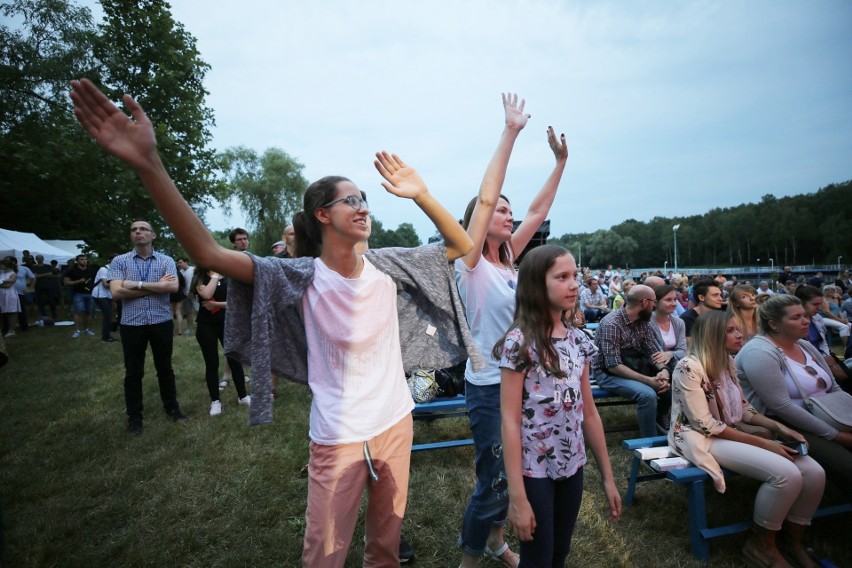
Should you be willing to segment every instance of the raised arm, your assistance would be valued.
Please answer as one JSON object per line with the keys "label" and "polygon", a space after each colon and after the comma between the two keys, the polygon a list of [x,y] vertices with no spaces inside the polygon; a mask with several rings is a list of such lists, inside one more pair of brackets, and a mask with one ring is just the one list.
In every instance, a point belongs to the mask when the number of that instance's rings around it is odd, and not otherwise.
{"label": "raised arm", "polygon": [[517,94],[502,94],[505,117],[505,126],[497,147],[486,169],[479,191],[478,200],[473,212],[467,231],[473,242],[473,248],[462,257],[465,265],[471,269],[477,265],[481,257],[489,225],[497,205],[504,181],[510,156],[515,142],[519,133],[525,126],[531,115],[523,113],[525,102],[522,98],[519,104]]}
{"label": "raised arm", "polygon": [[413,199],[430,219],[443,237],[446,245],[448,261],[452,261],[468,252],[472,246],[472,241],[457,221],[431,194],[419,174],[394,154],[382,152],[376,154],[375,167],[386,181],[381,184],[389,192],[399,197]]}
{"label": "raised arm", "polygon": [[556,159],[556,163],[551,173],[538,193],[533,200],[521,223],[513,234],[510,243],[513,252],[516,258],[522,252],[546,218],[554,200],[564,170],[568,155],[568,149],[564,133],[557,139],[553,127],[549,126],[547,131],[548,143]]}
{"label": "raised arm", "polygon": [[253,282],[253,268],[251,260],[247,255],[223,247],[214,240],[205,226],[179,192],[167,172],[158,153],[153,126],[140,105],[129,95],[124,95],[123,102],[130,111],[132,119],[119,110],[93,83],[86,79],[71,82],[72,89],[71,97],[75,105],[74,112],[82,126],[106,151],[123,160],[136,171],[164,219],[192,259],[197,263],[244,282]]}

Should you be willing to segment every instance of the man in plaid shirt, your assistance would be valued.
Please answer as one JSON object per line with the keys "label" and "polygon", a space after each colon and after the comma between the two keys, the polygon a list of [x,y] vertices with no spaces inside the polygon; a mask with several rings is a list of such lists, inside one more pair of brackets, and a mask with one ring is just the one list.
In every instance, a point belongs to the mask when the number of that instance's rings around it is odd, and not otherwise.
{"label": "man in plaid shirt", "polygon": [[[653,289],[644,285],[635,285],[627,295],[625,305],[620,309],[609,314],[601,321],[595,335],[595,340],[599,350],[592,367],[592,374],[599,386],[620,396],[637,402],[637,418],[641,437],[655,436],[659,429],[667,432],[670,419],[668,415],[671,404],[670,382],[671,378],[669,368],[651,361],[651,355],[663,350],[655,338],[650,321],[657,301]],[[644,374],[631,368],[623,361],[622,354],[623,350],[631,350],[632,354],[644,356],[648,362],[648,367],[657,370],[656,374]]]}

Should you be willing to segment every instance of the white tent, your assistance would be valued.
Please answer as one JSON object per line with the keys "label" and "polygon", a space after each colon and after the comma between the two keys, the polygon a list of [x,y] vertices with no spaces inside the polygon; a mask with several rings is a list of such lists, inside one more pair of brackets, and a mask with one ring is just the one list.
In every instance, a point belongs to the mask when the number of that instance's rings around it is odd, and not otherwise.
{"label": "white tent", "polygon": [[45,239],[44,242],[50,245],[60,249],[75,257],[79,254],[83,253],[83,247],[85,246],[85,242],[81,240],[53,240]]}
{"label": "white tent", "polygon": [[0,257],[15,256],[20,262],[22,259],[22,254],[24,250],[29,250],[33,256],[42,255],[48,264],[51,260],[56,260],[62,263],[73,258],[77,255],[51,245],[42,240],[34,234],[14,231],[4,229],[0,229]]}

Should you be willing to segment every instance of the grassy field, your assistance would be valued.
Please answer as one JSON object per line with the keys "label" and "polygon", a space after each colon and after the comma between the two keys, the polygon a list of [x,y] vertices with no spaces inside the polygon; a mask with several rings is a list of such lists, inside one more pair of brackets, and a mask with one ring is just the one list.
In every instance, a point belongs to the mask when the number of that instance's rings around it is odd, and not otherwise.
{"label": "grassy field", "polygon": [[[145,379],[145,432],[140,438],[127,435],[122,386],[123,369],[120,343],[102,344],[94,336],[71,340],[69,328],[37,328],[6,340],[11,361],[0,373],[0,496],[5,528],[4,567],[100,566],[299,566],[307,482],[302,470],[308,459],[307,422],[309,402],[305,388],[288,384],[280,386],[273,425],[249,428],[232,386],[223,395],[224,414],[215,418],[208,417],[209,401],[204,384],[202,359],[194,337],[176,337],[174,360],[180,404],[191,420],[185,425],[172,423],[162,411],[150,356]],[[569,566],[701,566],[690,554],[683,490],[663,481],[640,485],[636,503],[614,527],[605,523],[597,470],[590,464],[586,471],[586,490]],[[403,532],[416,549],[416,567],[455,567],[461,559],[455,545],[463,510],[474,483],[471,448],[419,452],[413,456],[409,505]],[[708,495],[711,524],[749,519],[756,483],[735,477],[726,495]],[[852,566],[852,551],[848,538],[849,516],[816,520],[810,539],[814,546],[841,566]],[[414,425],[417,442],[466,435],[466,418],[456,418]],[[712,566],[738,566],[742,535],[717,539],[712,545]],[[626,486],[630,456],[619,447],[622,439],[636,436],[636,431],[608,435],[609,453],[623,492]],[[602,408],[605,425],[634,424],[632,409]],[[348,565],[360,566],[363,528],[354,537]],[[824,504],[841,501],[833,487],[826,495]]]}

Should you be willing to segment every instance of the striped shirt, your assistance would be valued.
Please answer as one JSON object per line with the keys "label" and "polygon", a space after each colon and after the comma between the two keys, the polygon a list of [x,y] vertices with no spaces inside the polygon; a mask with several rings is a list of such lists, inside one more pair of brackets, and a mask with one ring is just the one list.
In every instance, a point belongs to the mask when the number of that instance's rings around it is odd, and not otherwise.
{"label": "striped shirt", "polygon": [[[157,282],[164,276],[168,274],[176,277],[176,266],[174,260],[169,256],[153,251],[151,257],[143,258],[134,250],[116,257],[110,265],[108,280],[125,280],[147,282]],[[127,299],[122,300],[121,325],[136,326],[159,324],[172,319],[170,306],[169,293],[151,293],[139,298]]]}

